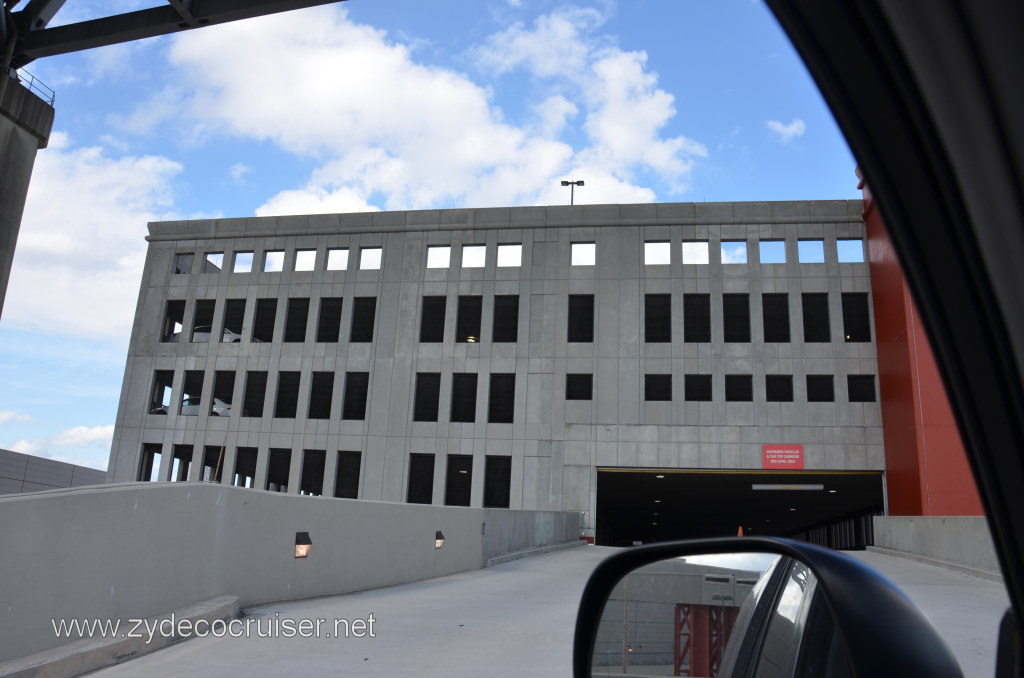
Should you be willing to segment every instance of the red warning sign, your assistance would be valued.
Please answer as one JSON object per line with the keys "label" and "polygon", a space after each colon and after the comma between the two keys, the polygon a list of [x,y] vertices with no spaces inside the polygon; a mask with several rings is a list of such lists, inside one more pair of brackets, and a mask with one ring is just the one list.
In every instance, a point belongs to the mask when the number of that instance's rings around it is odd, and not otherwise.
{"label": "red warning sign", "polygon": [[802,444],[762,444],[762,469],[804,470],[804,449]]}

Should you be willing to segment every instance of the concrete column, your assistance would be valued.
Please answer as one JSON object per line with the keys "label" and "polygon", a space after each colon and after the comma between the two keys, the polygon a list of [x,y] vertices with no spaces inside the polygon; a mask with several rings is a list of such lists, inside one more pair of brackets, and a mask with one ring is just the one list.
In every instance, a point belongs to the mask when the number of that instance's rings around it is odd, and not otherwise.
{"label": "concrete column", "polygon": [[0,315],[6,294],[17,239],[32,171],[37,150],[46,147],[54,118],[54,109],[6,73],[0,73],[0,187]]}
{"label": "concrete column", "polygon": [[331,445],[326,448],[326,453],[324,469],[323,486],[322,493],[324,497],[335,497],[337,467],[338,461],[338,451],[335,444],[333,450]]}

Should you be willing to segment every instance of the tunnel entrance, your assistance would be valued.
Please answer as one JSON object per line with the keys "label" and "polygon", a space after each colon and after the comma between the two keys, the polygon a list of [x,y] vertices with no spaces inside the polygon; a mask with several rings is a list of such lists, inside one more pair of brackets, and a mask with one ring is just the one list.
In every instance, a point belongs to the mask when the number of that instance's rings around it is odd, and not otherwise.
{"label": "tunnel entrance", "polygon": [[841,472],[709,471],[599,468],[597,475],[596,543],[600,545],[623,546],[667,540],[735,536],[741,526],[745,535],[792,537],[835,548],[862,548],[871,542],[871,517],[884,511],[882,472],[857,471]]}

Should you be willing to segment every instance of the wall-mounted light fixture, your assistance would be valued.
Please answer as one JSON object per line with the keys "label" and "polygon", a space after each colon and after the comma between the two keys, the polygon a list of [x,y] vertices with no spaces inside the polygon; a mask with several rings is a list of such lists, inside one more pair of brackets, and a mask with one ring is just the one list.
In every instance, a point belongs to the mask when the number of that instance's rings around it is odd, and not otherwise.
{"label": "wall-mounted light fixture", "polygon": [[311,547],[312,543],[308,532],[297,532],[295,537],[294,558],[307,558]]}
{"label": "wall-mounted light fixture", "polygon": [[435,538],[435,549],[441,549],[445,542],[445,538],[442,531],[436,531]]}

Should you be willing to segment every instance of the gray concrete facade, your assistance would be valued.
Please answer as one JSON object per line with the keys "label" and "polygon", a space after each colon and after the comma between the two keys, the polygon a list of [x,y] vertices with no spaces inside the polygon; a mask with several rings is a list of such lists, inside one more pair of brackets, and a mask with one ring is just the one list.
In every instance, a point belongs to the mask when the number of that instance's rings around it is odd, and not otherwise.
{"label": "gray concrete facade", "polygon": [[53,108],[4,72],[0,72],[0,156],[3,160],[0,164],[0,314],[5,299],[13,258],[36,152],[46,147],[54,118]]}
{"label": "gray concrete facade", "polygon": [[105,484],[107,475],[104,471],[21,453],[0,449],[0,495],[41,491],[60,488]]}
{"label": "gray concrete facade", "polygon": [[[151,479],[171,479],[175,446],[193,446],[190,479],[200,480],[205,446],[216,450],[225,483],[231,482],[239,447],[258,450],[255,485],[263,487],[271,448],[291,451],[289,493],[298,493],[304,450],[326,451],[322,494],[333,495],[338,450],[361,452],[358,499],[407,501],[411,454],[434,455],[433,504],[444,504],[448,454],[472,457],[470,507],[484,506],[486,457],[510,458],[509,508],[584,512],[587,532],[593,535],[597,468],[761,469],[763,443],[803,443],[806,470],[885,470],[879,402],[848,402],[847,374],[876,378],[875,341],[845,342],[841,298],[844,293],[871,294],[867,262],[840,263],[836,241],[865,238],[859,201],[648,204],[469,209],[207,220],[150,224],[149,246],[108,469],[112,481],[139,481],[143,447],[162,453]],[[178,413],[187,372],[202,373],[202,403],[210,403],[218,371],[235,375],[231,403],[241,403],[249,371],[268,373],[263,416],[210,416],[207,407],[195,416]],[[791,341],[763,341],[762,295],[766,293],[787,293]],[[828,296],[829,342],[804,342],[801,294],[822,292]],[[710,342],[684,342],[683,296],[710,294]],[[723,331],[723,294],[749,294],[750,341],[726,342]],[[644,311],[647,294],[671,294],[670,342],[645,342]],[[488,423],[491,374],[514,375],[513,423]],[[569,295],[594,295],[593,341],[568,342]],[[474,422],[451,422],[453,374],[478,374]],[[417,373],[440,374],[437,421],[413,421]],[[497,295],[518,296],[518,334],[515,342],[491,341]],[[369,372],[365,419],[341,418],[347,372]],[[481,297],[481,335],[475,343],[456,342],[459,296]],[[424,296],[445,297],[443,342],[419,342]],[[334,373],[329,419],[307,419],[313,373]],[[372,342],[348,341],[356,297],[377,299]],[[274,418],[275,389],[280,371],[299,373],[295,417]],[[324,298],[342,298],[339,341],[317,342],[318,310]],[[303,342],[282,341],[289,299],[310,299]],[[258,299],[278,299],[272,341],[252,342],[255,307]],[[227,300],[246,300],[240,342],[218,342]],[[214,301],[211,342],[187,342],[199,301]],[[156,371],[174,374],[168,415],[150,414]],[[834,402],[808,402],[804,375],[834,375]],[[765,375],[792,375],[793,402],[767,402]],[[712,399],[704,403],[685,400],[685,375],[712,375]],[[179,342],[161,341],[168,301],[185,302]],[[647,374],[672,374],[670,401],[644,400]],[[752,376],[752,401],[726,401],[725,375]],[[591,400],[566,399],[566,374],[593,374]],[[645,243],[669,242],[670,264],[645,264]],[[762,263],[758,255],[763,241],[782,241],[786,263]],[[822,241],[824,262],[800,262],[803,240]],[[683,263],[683,244],[706,243],[707,263]],[[572,265],[573,244],[594,243],[593,265]],[[722,244],[745,243],[746,263],[723,263]],[[428,247],[450,247],[448,266],[427,268]],[[520,245],[520,265],[498,265],[499,246]],[[484,246],[482,267],[463,266],[463,247]],[[326,270],[330,250],[348,250],[345,270]],[[364,252],[379,247],[383,258],[377,270],[359,266]],[[236,253],[252,253],[252,271],[233,272]],[[279,270],[263,270],[267,252],[284,254]],[[194,255],[188,273],[173,272],[178,254]],[[311,261],[313,270],[295,269]]]}

